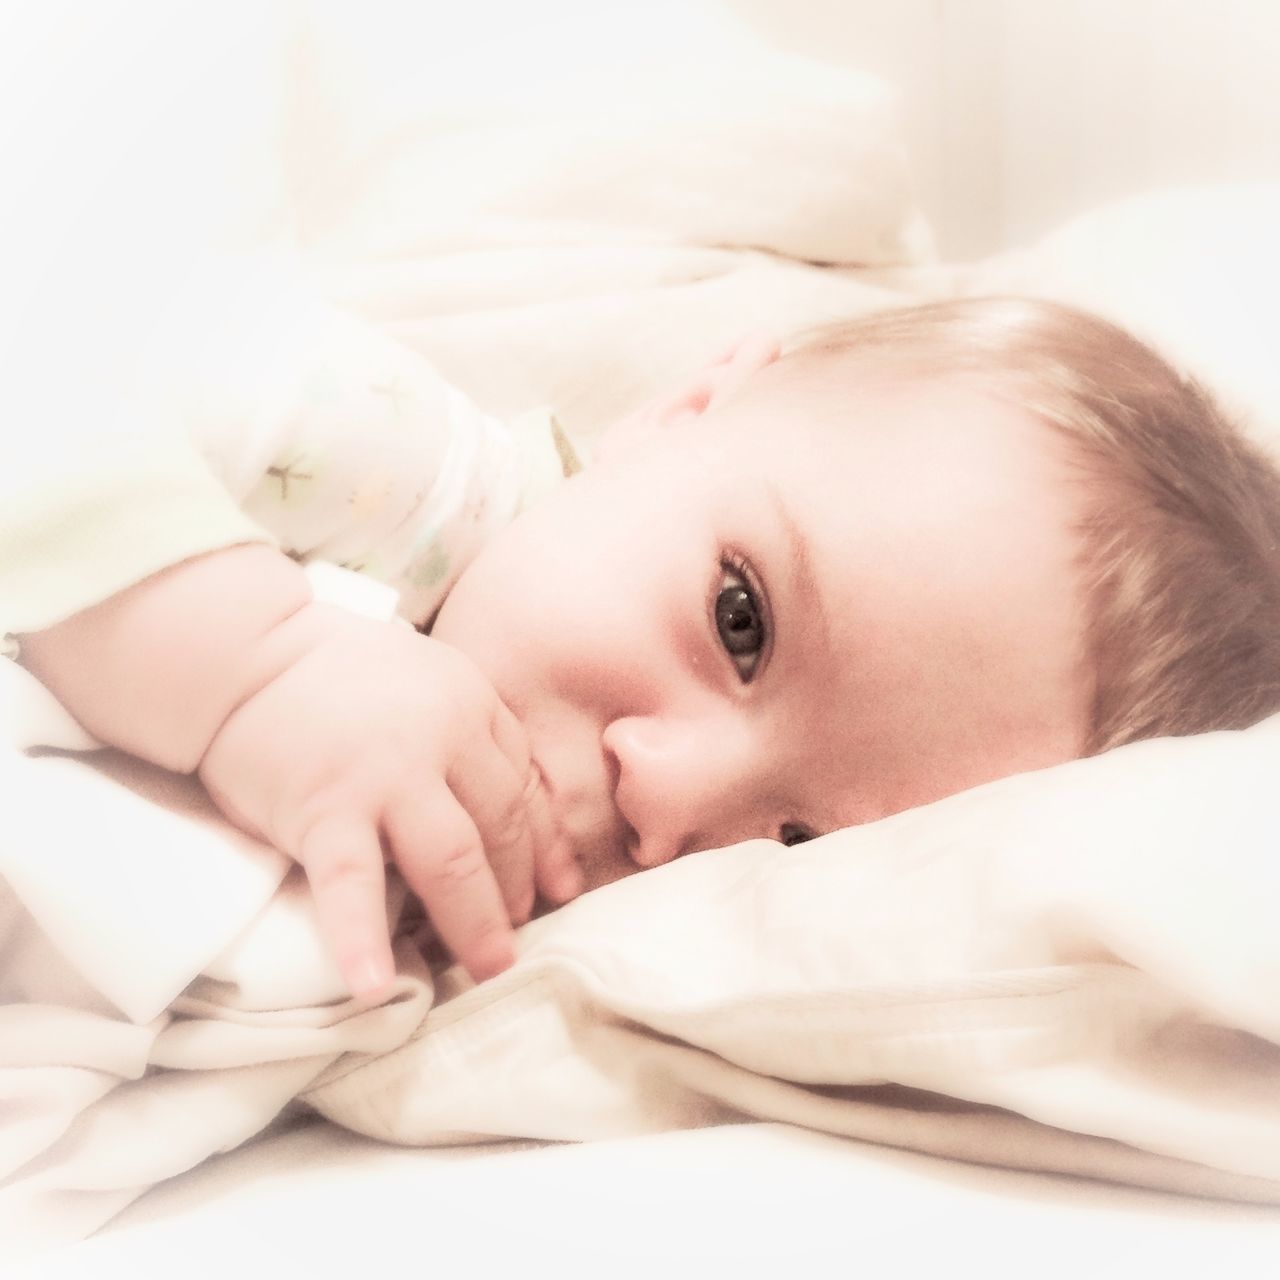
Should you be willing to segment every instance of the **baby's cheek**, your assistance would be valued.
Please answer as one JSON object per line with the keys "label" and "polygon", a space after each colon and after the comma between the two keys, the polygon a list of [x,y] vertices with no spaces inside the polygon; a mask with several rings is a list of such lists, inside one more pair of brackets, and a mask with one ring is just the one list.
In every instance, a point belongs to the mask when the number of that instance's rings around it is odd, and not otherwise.
{"label": "baby's cheek", "polygon": [[525,620],[530,614],[529,607],[500,586],[493,587],[481,576],[469,577],[465,573],[440,609],[431,631],[432,637],[466,654],[489,680],[504,702],[511,706],[513,696],[526,681],[525,673],[534,656],[536,640]]}

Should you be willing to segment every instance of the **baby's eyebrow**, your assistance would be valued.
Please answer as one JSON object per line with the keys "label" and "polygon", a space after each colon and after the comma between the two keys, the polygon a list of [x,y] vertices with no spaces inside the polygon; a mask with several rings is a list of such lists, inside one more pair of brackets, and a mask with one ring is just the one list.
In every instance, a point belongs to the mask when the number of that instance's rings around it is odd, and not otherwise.
{"label": "baby's eyebrow", "polygon": [[773,478],[766,478],[764,488],[786,543],[788,567],[788,593],[795,606],[793,613],[798,614],[803,611],[805,624],[803,634],[818,646],[818,651],[827,664],[831,661],[830,628],[822,592],[818,587],[807,536]]}

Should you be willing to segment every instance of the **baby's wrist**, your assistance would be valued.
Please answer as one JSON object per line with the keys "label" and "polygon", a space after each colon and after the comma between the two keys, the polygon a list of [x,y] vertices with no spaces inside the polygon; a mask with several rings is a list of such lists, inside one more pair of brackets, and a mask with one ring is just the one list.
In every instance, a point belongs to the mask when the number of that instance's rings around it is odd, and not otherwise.
{"label": "baby's wrist", "polygon": [[189,767],[197,771],[225,726],[245,706],[312,653],[336,637],[355,628],[386,625],[355,613],[346,608],[308,598],[262,635],[257,642],[242,653],[232,680],[228,683],[229,695],[224,701],[222,713],[195,761]]}

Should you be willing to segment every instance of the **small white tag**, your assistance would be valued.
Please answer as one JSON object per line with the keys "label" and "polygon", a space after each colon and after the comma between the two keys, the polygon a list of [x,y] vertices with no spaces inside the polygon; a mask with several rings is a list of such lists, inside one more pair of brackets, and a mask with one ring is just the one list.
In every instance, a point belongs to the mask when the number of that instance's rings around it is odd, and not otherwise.
{"label": "small white tag", "polygon": [[400,594],[389,585],[367,576],[339,567],[328,562],[316,560],[305,564],[304,569],[316,602],[335,605],[378,620],[391,620],[395,617]]}

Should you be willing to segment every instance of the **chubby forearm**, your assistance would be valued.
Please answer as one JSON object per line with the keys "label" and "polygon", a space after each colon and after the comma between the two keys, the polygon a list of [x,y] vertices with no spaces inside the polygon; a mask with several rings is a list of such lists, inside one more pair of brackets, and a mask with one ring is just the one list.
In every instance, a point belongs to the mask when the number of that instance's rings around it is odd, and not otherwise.
{"label": "chubby forearm", "polygon": [[46,629],[22,636],[22,662],[92,734],[107,743],[177,772],[193,772],[227,716],[299,658],[333,624],[329,611],[311,603],[311,589],[301,568],[277,550],[261,545],[239,545],[202,555],[166,569]]}

